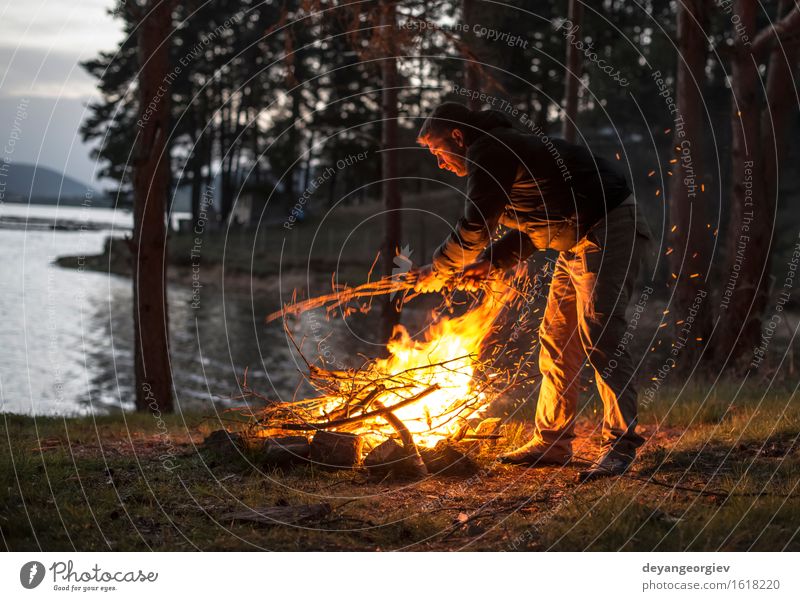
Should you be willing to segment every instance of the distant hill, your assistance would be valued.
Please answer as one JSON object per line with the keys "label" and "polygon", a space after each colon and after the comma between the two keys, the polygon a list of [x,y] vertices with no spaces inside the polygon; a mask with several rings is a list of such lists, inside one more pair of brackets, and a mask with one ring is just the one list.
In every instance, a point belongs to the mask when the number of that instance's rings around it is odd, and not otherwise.
{"label": "distant hill", "polygon": [[42,204],[80,205],[86,196],[91,199],[92,206],[101,207],[111,206],[110,200],[102,193],[89,186],[50,168],[23,163],[16,163],[12,162],[4,165],[0,162],[0,200],[7,202]]}

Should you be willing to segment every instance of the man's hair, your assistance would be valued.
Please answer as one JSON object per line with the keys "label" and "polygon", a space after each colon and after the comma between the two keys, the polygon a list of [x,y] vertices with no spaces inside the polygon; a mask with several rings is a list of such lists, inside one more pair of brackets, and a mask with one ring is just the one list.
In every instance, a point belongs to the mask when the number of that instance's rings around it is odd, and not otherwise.
{"label": "man's hair", "polygon": [[513,127],[512,123],[504,113],[495,110],[473,111],[465,105],[454,102],[444,102],[436,107],[425,120],[417,136],[417,140],[423,140],[431,136],[443,138],[449,137],[454,129],[458,128],[464,132],[466,145],[470,144],[474,139],[492,129],[499,127]]}

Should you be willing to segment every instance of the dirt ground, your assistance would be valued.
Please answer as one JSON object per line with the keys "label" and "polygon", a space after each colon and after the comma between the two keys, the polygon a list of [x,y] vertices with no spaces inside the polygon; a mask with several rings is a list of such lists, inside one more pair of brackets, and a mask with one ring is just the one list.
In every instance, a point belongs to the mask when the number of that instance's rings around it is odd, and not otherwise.
{"label": "dirt ground", "polygon": [[[10,452],[3,458],[0,529],[5,547],[10,550],[435,550],[800,550],[797,519],[800,514],[798,412],[776,397],[765,411],[710,411],[687,428],[683,417],[647,419],[641,429],[647,441],[631,471],[623,477],[582,484],[575,483],[576,473],[599,454],[599,422],[586,416],[578,424],[574,463],[562,468],[525,468],[497,463],[496,454],[525,440],[530,431],[525,423],[509,428],[507,440],[484,443],[476,455],[477,472],[457,477],[434,474],[419,481],[374,481],[363,471],[327,471],[308,464],[281,469],[257,464],[251,456],[210,453],[202,448],[202,441],[216,426],[207,419],[171,416],[159,431],[149,416],[63,419],[2,416],[0,420]],[[254,510],[263,515],[244,519]]]}

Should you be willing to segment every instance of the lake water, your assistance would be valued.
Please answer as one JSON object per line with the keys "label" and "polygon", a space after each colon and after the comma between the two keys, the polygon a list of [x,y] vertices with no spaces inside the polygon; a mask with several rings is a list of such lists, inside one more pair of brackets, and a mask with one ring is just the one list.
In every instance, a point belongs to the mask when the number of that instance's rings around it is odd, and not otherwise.
{"label": "lake water", "polygon": [[[0,394],[0,411],[31,414],[59,414],[103,413],[133,409],[132,290],[128,278],[85,270],[60,268],[52,263],[57,256],[99,254],[108,235],[124,235],[131,226],[131,214],[101,209],[65,208],[0,204],[0,220],[15,220],[17,225],[0,227]],[[301,366],[279,323],[264,327],[263,317],[278,306],[274,297],[226,290],[223,296],[221,287],[204,287],[201,307],[193,309],[191,286],[171,285],[168,292],[173,375],[177,405],[185,409],[210,408],[212,404],[243,405],[230,397],[239,394],[237,380],[248,367],[250,384],[271,397],[291,395],[299,380],[298,370]],[[299,323],[298,339],[307,336],[308,342],[351,349],[343,339],[350,333],[339,325],[319,320]],[[42,227],[45,221],[54,223],[77,222],[94,224],[97,230],[65,231]],[[25,217],[37,221],[25,226]]]}

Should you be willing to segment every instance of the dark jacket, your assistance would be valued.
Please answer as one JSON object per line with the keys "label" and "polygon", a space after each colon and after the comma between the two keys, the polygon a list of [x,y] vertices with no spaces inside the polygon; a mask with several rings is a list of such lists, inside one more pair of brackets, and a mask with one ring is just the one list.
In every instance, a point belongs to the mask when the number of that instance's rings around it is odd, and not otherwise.
{"label": "dark jacket", "polygon": [[[629,196],[631,192],[622,173],[607,160],[594,156],[587,148],[558,139],[517,131],[503,115],[495,115],[467,145],[467,199],[464,216],[459,219],[454,231],[434,253],[433,264],[436,271],[449,272],[457,271],[476,260],[481,252],[497,267],[508,268],[525,259],[536,249],[570,250],[592,226]],[[507,234],[487,248],[498,223],[511,229]]]}

